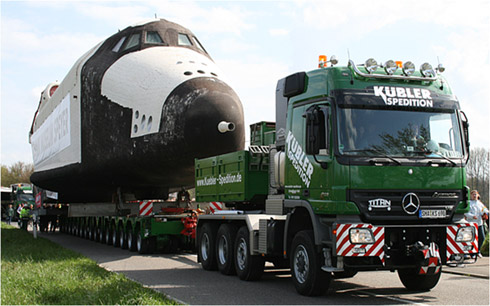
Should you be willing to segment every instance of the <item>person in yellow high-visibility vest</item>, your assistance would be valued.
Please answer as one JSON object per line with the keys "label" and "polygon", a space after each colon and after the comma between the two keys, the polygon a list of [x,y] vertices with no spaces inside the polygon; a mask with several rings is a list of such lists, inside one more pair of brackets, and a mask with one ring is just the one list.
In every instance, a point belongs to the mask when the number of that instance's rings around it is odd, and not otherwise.
{"label": "person in yellow high-visibility vest", "polygon": [[22,222],[22,227],[20,228],[27,231],[28,224],[30,219],[30,210],[28,206],[26,205],[25,205],[20,212],[20,216],[19,216]]}

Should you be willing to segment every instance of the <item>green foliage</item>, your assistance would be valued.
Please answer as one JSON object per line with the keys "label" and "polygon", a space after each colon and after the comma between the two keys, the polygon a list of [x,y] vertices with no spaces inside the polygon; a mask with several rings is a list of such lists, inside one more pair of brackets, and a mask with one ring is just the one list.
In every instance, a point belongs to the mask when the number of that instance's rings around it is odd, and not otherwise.
{"label": "green foliage", "polygon": [[119,274],[109,272],[101,268],[93,261],[72,251],[65,249],[50,241],[42,238],[35,239],[28,233],[2,223],[1,244],[1,293],[3,305],[28,304],[75,305],[106,304],[104,305],[123,304],[136,305],[175,304],[175,302],[167,299],[161,294],[134,282]]}
{"label": "green foliage", "polygon": [[2,186],[8,187],[12,184],[19,183],[30,183],[30,177],[34,170],[33,164],[27,164],[20,161],[9,166],[1,165],[1,182]]}

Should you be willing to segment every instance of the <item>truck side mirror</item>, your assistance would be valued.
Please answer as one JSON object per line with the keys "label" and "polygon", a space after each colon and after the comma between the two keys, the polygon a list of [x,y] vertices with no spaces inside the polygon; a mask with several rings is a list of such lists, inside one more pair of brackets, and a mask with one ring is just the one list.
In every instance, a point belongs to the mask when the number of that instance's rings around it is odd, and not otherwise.
{"label": "truck side mirror", "polygon": [[462,122],[463,131],[464,139],[465,146],[468,153],[468,161],[469,159],[470,150],[469,131],[469,123],[465,113],[462,111],[460,111],[461,118]]}

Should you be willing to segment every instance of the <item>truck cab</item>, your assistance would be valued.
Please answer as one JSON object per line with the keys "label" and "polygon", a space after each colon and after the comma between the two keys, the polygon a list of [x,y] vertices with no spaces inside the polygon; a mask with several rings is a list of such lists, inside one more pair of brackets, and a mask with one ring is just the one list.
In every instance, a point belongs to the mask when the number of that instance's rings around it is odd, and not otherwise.
{"label": "truck cab", "polygon": [[[325,292],[332,278],[351,277],[360,271],[385,270],[397,271],[404,287],[415,290],[430,290],[439,282],[442,266],[474,262],[478,251],[476,224],[465,222],[464,214],[469,208],[469,189],[466,185],[465,166],[469,157],[468,122],[447,82],[440,73],[445,69],[441,66],[434,69],[425,62],[417,72],[413,63],[389,61],[379,66],[374,59],[369,59],[362,66],[350,61],[347,66],[328,66],[325,59],[317,70],[296,73],[278,81],[276,92],[276,110],[275,141],[269,148],[269,169],[268,192],[263,211],[247,211],[246,204],[226,203],[228,207],[241,208],[234,216],[202,216],[198,228],[198,252],[202,228],[207,229],[210,236],[216,235],[216,258],[220,259],[220,243],[224,238],[224,231],[233,231],[240,220],[246,220],[249,236],[249,256],[261,256],[274,263],[283,257],[289,264],[296,289],[302,295],[317,295]],[[240,249],[236,247],[234,253],[236,262],[240,262]],[[223,223],[235,224],[220,230]],[[196,188],[198,199],[201,191]]]}

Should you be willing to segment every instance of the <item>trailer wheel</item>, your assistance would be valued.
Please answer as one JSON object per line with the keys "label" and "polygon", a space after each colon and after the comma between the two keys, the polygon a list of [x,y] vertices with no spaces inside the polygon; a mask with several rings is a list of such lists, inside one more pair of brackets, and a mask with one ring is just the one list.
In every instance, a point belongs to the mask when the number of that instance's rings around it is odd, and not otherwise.
{"label": "trailer wheel", "polygon": [[112,228],[112,245],[115,247],[119,247],[119,232],[116,225],[114,224]]}
{"label": "trailer wheel", "polygon": [[331,279],[331,273],[327,273],[321,270],[322,264],[322,254],[315,249],[313,231],[309,230],[297,232],[292,242],[290,263],[293,282],[298,293],[308,296],[314,296],[326,293]]}
{"label": "trailer wheel", "polygon": [[101,220],[100,224],[99,228],[100,226],[99,235],[99,242],[104,243],[105,243],[105,235],[106,237],[105,230],[105,225],[103,220]]}
{"label": "trailer wheel", "polygon": [[113,227],[110,223],[106,225],[105,232],[105,240],[107,245],[112,245],[113,241],[112,235],[113,231],[112,227]]}
{"label": "trailer wheel", "polygon": [[440,278],[442,269],[436,274],[427,275],[427,274],[423,275],[419,275],[417,269],[400,269],[397,271],[400,279],[403,284],[408,290],[419,291],[428,291],[437,285]]}
{"label": "trailer wheel", "polygon": [[125,231],[123,226],[120,226],[119,233],[119,244],[122,249],[127,249],[127,239]]}
{"label": "trailer wheel", "polygon": [[234,244],[236,237],[237,230],[235,225],[231,224],[222,224],[219,228],[217,233],[216,250],[217,265],[220,272],[225,275],[232,275],[236,274],[234,259]]}
{"label": "trailer wheel", "polygon": [[238,231],[236,237],[234,246],[235,262],[235,267],[237,275],[240,279],[248,281],[259,280],[263,273],[264,269],[265,261],[263,257],[258,255],[250,255],[250,238],[248,229],[246,226],[242,226]]}
{"label": "trailer wheel", "polygon": [[217,265],[215,247],[215,243],[217,231],[215,225],[211,223],[204,223],[198,230],[198,256],[202,266],[204,270],[217,270]]}
{"label": "trailer wheel", "polygon": [[127,238],[128,250],[132,252],[136,251],[137,249],[137,243],[135,238],[136,238],[130,226],[127,230],[127,234],[126,232]]}
{"label": "trailer wheel", "polygon": [[137,238],[137,241],[136,246],[137,244],[137,250],[139,254],[147,254],[149,251],[149,243],[148,239],[145,239],[141,237],[141,231],[142,230],[138,229],[136,234]]}

